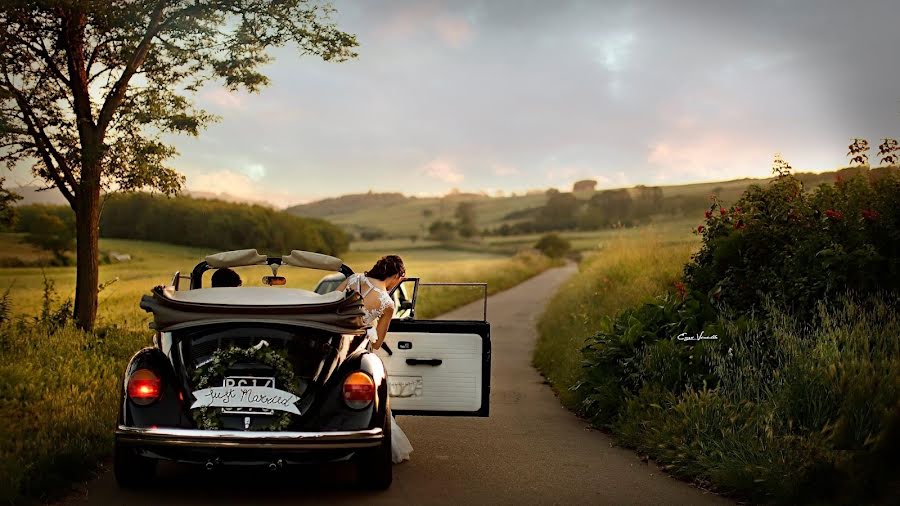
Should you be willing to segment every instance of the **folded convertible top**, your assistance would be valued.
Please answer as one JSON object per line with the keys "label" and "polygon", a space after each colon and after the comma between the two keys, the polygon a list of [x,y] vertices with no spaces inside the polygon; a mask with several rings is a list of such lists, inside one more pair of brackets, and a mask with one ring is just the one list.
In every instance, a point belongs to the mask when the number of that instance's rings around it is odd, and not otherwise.
{"label": "folded convertible top", "polygon": [[146,311],[153,313],[154,319],[150,326],[157,331],[171,331],[215,323],[229,322],[262,323],[285,323],[343,334],[363,334],[367,331],[363,321],[364,312],[362,298],[354,291],[321,295],[299,290],[251,287],[201,289],[178,293],[171,287],[156,286],[151,295],[144,295],[139,306]]}

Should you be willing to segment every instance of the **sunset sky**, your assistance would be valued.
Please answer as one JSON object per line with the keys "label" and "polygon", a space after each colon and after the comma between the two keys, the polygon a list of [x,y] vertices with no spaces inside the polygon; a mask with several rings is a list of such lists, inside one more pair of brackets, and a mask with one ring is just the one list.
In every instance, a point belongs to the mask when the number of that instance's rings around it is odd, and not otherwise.
{"label": "sunset sky", "polygon": [[889,0],[851,2],[826,0],[600,2],[596,1],[356,2],[338,0],[335,20],[341,28],[359,35],[359,59],[339,64],[298,57],[293,47],[275,50],[276,62],[266,68],[273,85],[255,96],[208,86],[198,96],[198,103],[224,118],[198,138],[175,138],[181,156],[172,163],[188,177],[188,188],[265,199],[278,205],[367,190],[427,194],[444,193],[451,189],[520,192],[531,188],[568,187],[578,178],[596,178],[602,188],[646,183],[652,185],[769,175],[773,154],[780,151],[796,169],[827,170],[843,164],[850,137],[900,137],[900,2]]}

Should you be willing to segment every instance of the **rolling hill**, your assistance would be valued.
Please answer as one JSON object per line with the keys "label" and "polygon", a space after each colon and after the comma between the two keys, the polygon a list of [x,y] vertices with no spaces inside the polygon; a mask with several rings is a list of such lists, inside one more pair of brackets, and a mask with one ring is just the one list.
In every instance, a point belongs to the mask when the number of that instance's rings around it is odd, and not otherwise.
{"label": "rolling hill", "polygon": [[[538,191],[524,195],[493,197],[482,194],[469,194],[459,193],[438,197],[419,198],[396,193],[372,193],[346,195],[290,207],[286,211],[300,216],[321,218],[342,226],[355,235],[367,232],[381,231],[385,237],[405,238],[426,236],[429,224],[437,220],[453,220],[455,211],[459,202],[474,202],[478,228],[495,228],[505,223],[511,224],[529,218],[535,210],[545,204],[547,197],[545,193]],[[743,179],[662,187],[664,198],[683,201],[684,212],[673,218],[682,218],[695,212],[701,215],[709,196],[713,194],[725,202],[734,202],[750,184],[763,184],[770,179]],[[836,172],[798,173],[808,188],[834,179]],[[575,195],[581,200],[590,199],[592,192],[580,192]]]}

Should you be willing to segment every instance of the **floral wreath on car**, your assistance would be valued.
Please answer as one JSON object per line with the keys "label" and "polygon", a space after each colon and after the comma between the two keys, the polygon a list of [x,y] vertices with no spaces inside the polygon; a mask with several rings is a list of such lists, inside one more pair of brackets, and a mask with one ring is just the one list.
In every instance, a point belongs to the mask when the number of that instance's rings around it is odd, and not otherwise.
{"label": "floral wreath on car", "polygon": [[[299,389],[293,369],[287,358],[277,351],[269,348],[267,341],[261,341],[257,346],[247,348],[232,347],[215,351],[210,360],[195,370],[193,377],[195,388],[200,389],[222,386],[227,371],[237,363],[246,362],[256,362],[273,368],[275,384],[279,388],[299,397]],[[192,410],[192,416],[198,428],[208,430],[222,429],[222,425],[219,416],[224,408],[217,407],[202,407]],[[291,413],[276,410],[272,422],[265,430],[277,431],[287,428],[291,421]]]}

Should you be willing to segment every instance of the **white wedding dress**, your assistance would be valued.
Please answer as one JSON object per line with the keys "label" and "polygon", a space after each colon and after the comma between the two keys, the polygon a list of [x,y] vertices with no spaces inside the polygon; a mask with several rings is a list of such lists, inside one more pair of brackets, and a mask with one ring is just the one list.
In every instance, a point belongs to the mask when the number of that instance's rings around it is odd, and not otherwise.
{"label": "white wedding dress", "polygon": [[[394,302],[386,291],[371,284],[367,277],[362,274],[352,274],[348,280],[347,286],[357,291],[364,299],[373,289],[378,296],[380,304],[374,310],[363,307],[364,313],[363,319],[368,328],[367,337],[373,343],[377,342],[377,332],[375,328],[379,319],[388,307],[394,308]],[[413,449],[409,440],[397,423],[394,417],[390,414],[391,430],[391,442],[392,460],[395,464],[408,460]],[[365,290],[361,285],[366,284]]]}

